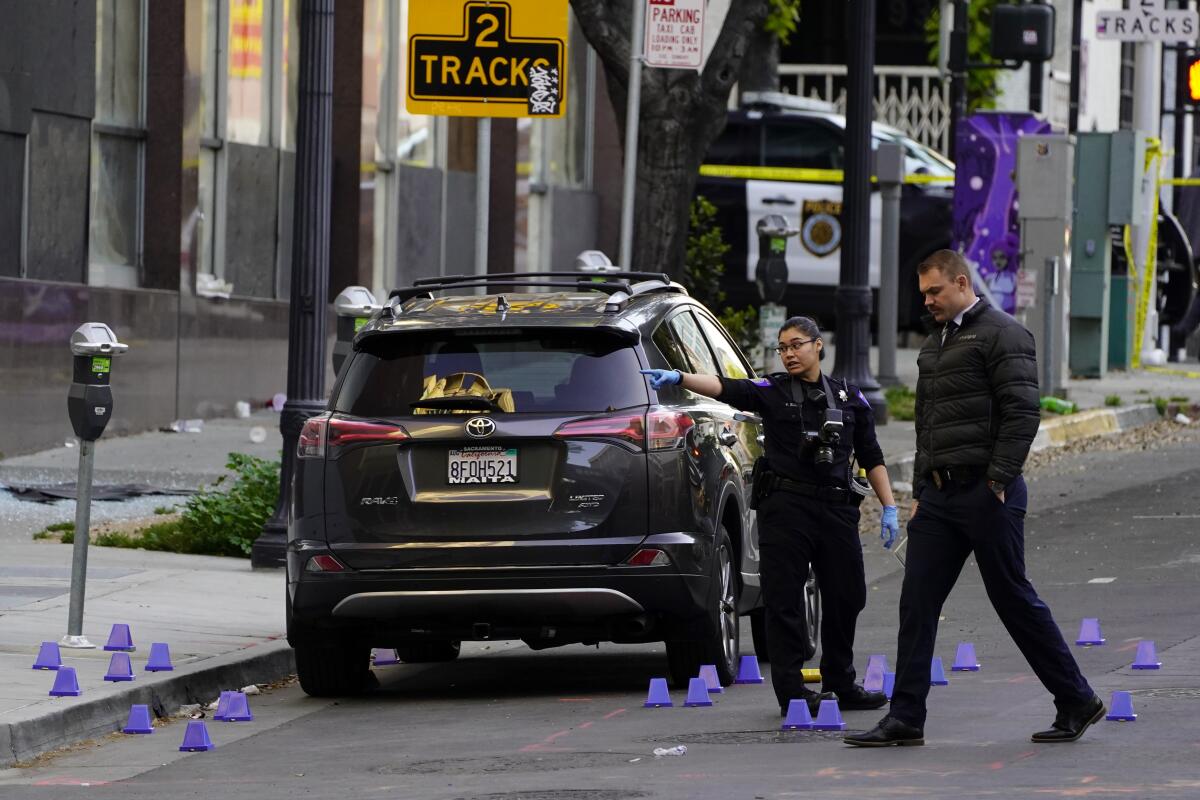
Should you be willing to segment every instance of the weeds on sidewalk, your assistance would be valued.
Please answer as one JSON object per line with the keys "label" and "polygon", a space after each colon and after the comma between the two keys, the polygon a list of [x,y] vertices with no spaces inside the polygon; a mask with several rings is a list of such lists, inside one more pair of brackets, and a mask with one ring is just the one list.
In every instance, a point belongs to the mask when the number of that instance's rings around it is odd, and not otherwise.
{"label": "weeds on sidewalk", "polygon": [[[225,490],[206,489],[188,499],[177,518],[164,520],[131,530],[104,530],[93,534],[92,543],[97,545],[204,555],[248,556],[253,542],[261,532],[262,526],[274,511],[278,496],[280,463],[240,453],[230,453],[226,466],[233,475],[219,477],[213,487],[219,487],[233,477]],[[74,543],[74,525],[71,521],[52,524],[34,535],[33,539],[51,539],[58,533],[63,544]],[[160,516],[175,513],[174,509],[161,507],[154,510]]]}
{"label": "weeds on sidewalk", "polygon": [[891,386],[885,390],[885,398],[887,403],[889,418],[902,421],[911,421],[915,419],[915,392],[905,385]]}
{"label": "weeds on sidewalk", "polygon": [[1107,407],[1118,407],[1122,405],[1122,401],[1119,395],[1113,394],[1105,396],[1104,405]]}

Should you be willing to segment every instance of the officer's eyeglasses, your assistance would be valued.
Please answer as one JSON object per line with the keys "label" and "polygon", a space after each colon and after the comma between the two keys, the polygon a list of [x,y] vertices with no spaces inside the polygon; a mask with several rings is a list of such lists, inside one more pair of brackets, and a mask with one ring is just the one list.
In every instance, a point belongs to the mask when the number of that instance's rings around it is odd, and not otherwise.
{"label": "officer's eyeglasses", "polygon": [[779,355],[783,355],[790,351],[798,351],[805,345],[816,341],[816,337],[811,339],[795,342],[788,344],[780,344],[773,348],[774,352]]}

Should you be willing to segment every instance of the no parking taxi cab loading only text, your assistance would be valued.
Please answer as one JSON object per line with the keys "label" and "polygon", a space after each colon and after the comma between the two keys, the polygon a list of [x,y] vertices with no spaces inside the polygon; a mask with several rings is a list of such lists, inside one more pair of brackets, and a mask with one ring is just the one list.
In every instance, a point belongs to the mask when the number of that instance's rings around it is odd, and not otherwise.
{"label": "no parking taxi cab loading only text", "polygon": [[514,3],[491,0],[426,0],[409,4],[409,25],[407,109],[410,113],[451,116],[504,117],[560,117],[564,114],[566,80],[567,24],[567,0],[524,0]]}

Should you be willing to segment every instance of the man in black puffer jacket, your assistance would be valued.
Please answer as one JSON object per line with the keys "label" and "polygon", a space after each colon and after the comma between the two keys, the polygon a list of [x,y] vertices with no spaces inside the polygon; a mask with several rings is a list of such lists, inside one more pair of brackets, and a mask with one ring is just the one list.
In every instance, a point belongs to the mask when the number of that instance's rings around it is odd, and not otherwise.
{"label": "man in black puffer jacket", "polygon": [[871,732],[844,737],[847,744],[864,746],[921,745],[939,614],[968,556],[973,553],[994,609],[1040,680],[1053,695],[1058,714],[1051,729],[1032,734],[1033,742],[1072,742],[1104,715],[1104,706],[1083,677],[1047,607],[1025,575],[1023,525],[1028,500],[1022,469],[1039,425],[1040,413],[1034,336],[1011,317],[974,295],[968,265],[958,253],[941,249],[917,267],[927,310],[941,326],[927,339],[920,352],[916,405],[917,454],[914,466],[913,512],[908,526],[909,546],[901,597],[897,667],[890,711]]}

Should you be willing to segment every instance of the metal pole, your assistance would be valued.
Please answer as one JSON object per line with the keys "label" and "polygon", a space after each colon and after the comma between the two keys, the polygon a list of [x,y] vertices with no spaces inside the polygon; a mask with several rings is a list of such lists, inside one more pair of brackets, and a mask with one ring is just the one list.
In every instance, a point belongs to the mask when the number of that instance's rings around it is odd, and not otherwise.
{"label": "metal pole", "polygon": [[847,6],[849,21],[847,41],[869,43],[865,46],[851,48],[847,66],[846,134],[842,216],[843,234],[841,242],[840,278],[836,294],[837,327],[836,354],[833,374],[859,387],[872,407],[880,425],[887,422],[887,406],[879,385],[871,375],[869,354],[872,295],[869,287],[871,171],[871,127],[873,119],[873,86],[875,26],[875,0],[852,0]]}
{"label": "metal pole", "polygon": [[[1159,86],[1160,46],[1158,42],[1138,42],[1135,46],[1134,102],[1133,115],[1134,128],[1153,138],[1160,137],[1160,99]],[[1147,266],[1144,262],[1149,241],[1151,222],[1150,201],[1157,189],[1154,176],[1146,176],[1146,196],[1147,203],[1143,223],[1131,226],[1131,241],[1139,279],[1146,279],[1145,271]],[[1152,293],[1141,337],[1141,351],[1134,356],[1139,358],[1155,349],[1157,333],[1157,318],[1156,305]],[[1138,332],[1134,332],[1134,343],[1138,342]]]}
{"label": "metal pole", "polygon": [[[882,173],[879,177],[882,208],[880,284],[878,300],[878,381],[883,387],[900,384],[896,368],[896,349],[898,330],[899,245],[901,184],[890,180],[885,181]],[[881,143],[880,148],[887,146]]]}
{"label": "metal pole", "polygon": [[966,73],[969,3],[968,0],[954,0],[951,4],[953,11],[953,26],[951,30],[949,67],[951,72],[951,101],[948,148],[952,158],[956,142],[957,129],[959,122],[966,114],[967,103],[966,92]]}
{"label": "metal pole", "polygon": [[478,276],[487,274],[489,225],[491,146],[492,120],[486,117],[477,119],[476,178],[476,219],[475,242],[475,272]]}
{"label": "metal pole", "polygon": [[1078,124],[1081,88],[1081,37],[1083,0],[1072,0],[1072,16],[1071,39],[1072,52],[1070,70],[1069,112],[1068,133],[1075,133],[1078,129]]}
{"label": "metal pole", "polygon": [[638,149],[638,133],[640,110],[640,99],[644,28],[645,0],[633,0],[629,80],[627,100],[622,201],[619,253],[619,265],[628,269],[633,267],[632,258],[634,211]]}
{"label": "metal pole", "polygon": [[328,368],[325,353],[328,304],[330,217],[331,208],[334,27],[334,0],[304,0],[300,6],[300,66],[298,79],[297,148],[295,163],[294,214],[288,347],[287,398],[279,421],[283,442],[279,497],[275,511],[252,546],[251,561],[253,567],[279,567],[285,565],[287,520],[298,437],[306,420],[325,410],[325,384]]}
{"label": "metal pole", "polygon": [[59,642],[62,647],[86,649],[95,647],[82,633],[89,538],[91,489],[93,480],[94,442],[80,438],[80,446],[76,490],[75,526],[72,563],[71,586],[67,635]]}
{"label": "metal pole", "polygon": [[1055,366],[1057,341],[1055,333],[1056,314],[1055,303],[1058,287],[1058,265],[1059,261],[1057,257],[1049,257],[1044,260],[1043,295],[1043,315],[1042,394],[1048,396],[1057,396],[1058,388],[1056,377],[1057,371]]}

